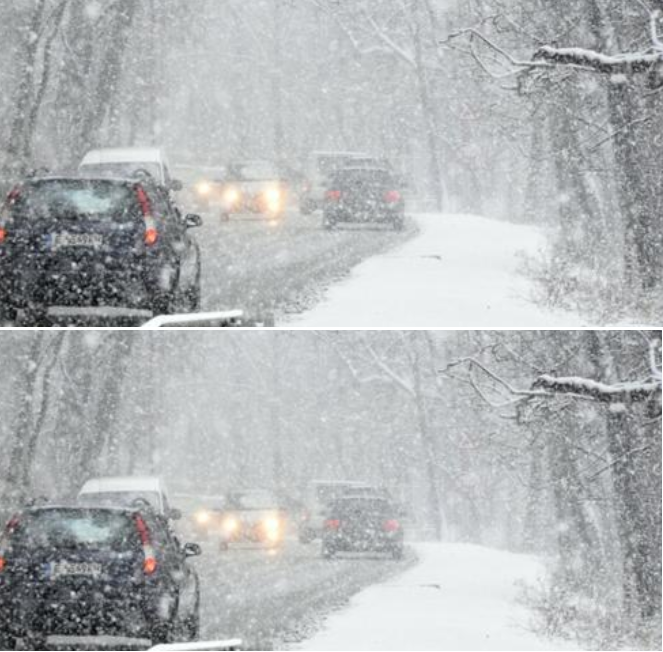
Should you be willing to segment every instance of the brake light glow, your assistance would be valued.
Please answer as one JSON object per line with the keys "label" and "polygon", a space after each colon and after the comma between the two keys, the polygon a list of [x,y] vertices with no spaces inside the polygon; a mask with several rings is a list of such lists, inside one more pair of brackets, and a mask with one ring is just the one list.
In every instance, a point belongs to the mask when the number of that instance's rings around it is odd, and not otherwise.
{"label": "brake light glow", "polygon": [[393,519],[388,519],[390,520],[385,521],[383,525],[383,529],[388,532],[394,532],[400,529],[400,524],[397,520]]}
{"label": "brake light glow", "polygon": [[0,227],[0,244],[4,243],[6,240],[7,236],[7,232],[5,228],[4,227]]}
{"label": "brake light glow", "polygon": [[386,192],[384,197],[386,202],[393,203],[400,201],[401,197],[400,193],[396,190],[391,190]]}
{"label": "brake light glow", "polygon": [[156,223],[153,217],[151,203],[149,198],[143,187],[139,185],[135,189],[136,195],[145,224],[144,242],[148,246],[152,246],[158,241],[158,231],[156,227]]}
{"label": "brake light glow", "polygon": [[14,533],[19,523],[18,516],[13,516],[7,523],[3,534],[0,538],[0,574],[7,568],[7,561],[4,555],[5,553],[4,549],[7,542],[6,540]]}
{"label": "brake light glow", "polygon": [[340,526],[340,520],[336,519],[329,519],[325,521],[325,528],[333,530],[338,530]]}
{"label": "brake light glow", "polygon": [[144,558],[143,563],[143,570],[146,575],[152,575],[157,569],[158,565],[153,548],[152,548],[149,530],[144,520],[140,515],[135,515],[135,523],[143,551]]}
{"label": "brake light glow", "polygon": [[326,193],[326,198],[329,200],[333,201],[337,201],[341,199],[342,194],[340,190],[328,190]]}

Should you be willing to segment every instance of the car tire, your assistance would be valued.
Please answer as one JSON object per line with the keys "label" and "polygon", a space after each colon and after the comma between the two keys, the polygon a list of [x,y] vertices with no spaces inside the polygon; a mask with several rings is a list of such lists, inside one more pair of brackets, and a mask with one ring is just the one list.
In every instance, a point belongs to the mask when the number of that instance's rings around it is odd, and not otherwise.
{"label": "car tire", "polygon": [[322,557],[325,559],[332,559],[336,556],[336,551],[334,547],[333,546],[325,545],[323,543],[322,552]]}
{"label": "car tire", "polygon": [[323,228],[328,231],[330,231],[334,229],[336,225],[336,221],[332,218],[325,216],[323,220]]}
{"label": "car tire", "polygon": [[219,546],[219,550],[222,551],[228,551],[229,547],[229,546],[228,542],[222,541]]}
{"label": "car tire", "polygon": [[0,303],[0,324],[7,323],[11,324],[11,325],[15,324],[18,316],[18,312],[16,308],[6,303]]}
{"label": "car tire", "polygon": [[311,201],[305,199],[300,202],[300,212],[301,214],[306,216],[310,215],[313,211],[313,206]]}
{"label": "car tire", "polygon": [[18,643],[18,639],[13,635],[7,632],[0,632],[0,650],[6,650],[8,651],[16,649]]}
{"label": "car tire", "polygon": [[226,212],[222,212],[220,216],[221,223],[222,222],[229,222],[230,220],[230,214]]}
{"label": "car tire", "polygon": [[404,227],[404,218],[403,216],[399,216],[395,218],[394,218],[392,222],[392,226],[394,231],[402,231]]}
{"label": "car tire", "polygon": [[392,559],[397,560],[402,560],[404,555],[404,553],[403,546],[394,546],[391,550],[391,555]]}
{"label": "car tire", "polygon": [[198,640],[200,635],[200,616],[197,609],[196,613],[186,618],[183,623],[183,637],[185,642],[193,642]]}

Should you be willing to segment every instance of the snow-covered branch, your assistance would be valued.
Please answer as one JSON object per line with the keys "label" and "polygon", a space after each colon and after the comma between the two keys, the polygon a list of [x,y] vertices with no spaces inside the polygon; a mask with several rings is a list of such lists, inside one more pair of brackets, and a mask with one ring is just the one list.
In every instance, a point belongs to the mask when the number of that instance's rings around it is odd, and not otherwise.
{"label": "snow-covered branch", "polygon": [[614,55],[607,55],[593,50],[577,47],[560,48],[549,46],[542,46],[534,53],[534,60],[550,62],[558,64],[573,65],[596,70],[600,72],[612,74],[623,74],[647,71],[651,69],[654,65],[663,61],[663,52],[630,53]]}
{"label": "snow-covered branch", "polygon": [[549,375],[541,375],[532,385],[532,389],[542,389],[555,394],[571,394],[578,396],[590,397],[601,402],[613,403],[632,402],[647,400],[654,394],[661,391],[661,380],[634,381],[611,385],[580,377],[557,377]]}

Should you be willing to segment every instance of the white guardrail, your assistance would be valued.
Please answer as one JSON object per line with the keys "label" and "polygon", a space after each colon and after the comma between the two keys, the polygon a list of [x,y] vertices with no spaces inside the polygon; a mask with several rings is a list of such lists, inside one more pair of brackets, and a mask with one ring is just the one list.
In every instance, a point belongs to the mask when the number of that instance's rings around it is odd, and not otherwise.
{"label": "white guardrail", "polygon": [[163,644],[150,648],[151,651],[168,652],[189,651],[187,652],[208,651],[223,651],[240,650],[242,645],[242,639],[229,639],[217,641],[208,641],[177,644]]}
{"label": "white guardrail", "polygon": [[183,643],[161,644],[150,648],[151,640],[111,636],[48,636],[46,649],[53,650],[92,650],[99,651],[106,650],[110,651],[153,650],[163,652],[171,652],[187,651],[191,652],[204,651],[228,651],[241,650],[243,641],[237,638],[212,641],[200,641]]}
{"label": "white guardrail", "polygon": [[243,310],[233,310],[229,311],[219,312],[195,313],[172,315],[163,315],[155,317],[143,324],[141,328],[148,329],[175,327],[235,327],[243,325],[244,315]]}

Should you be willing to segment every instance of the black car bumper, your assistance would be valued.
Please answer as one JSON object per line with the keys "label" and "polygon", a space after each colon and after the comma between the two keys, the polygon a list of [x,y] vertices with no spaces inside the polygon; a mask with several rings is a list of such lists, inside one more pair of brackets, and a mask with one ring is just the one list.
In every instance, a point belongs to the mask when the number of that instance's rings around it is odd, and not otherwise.
{"label": "black car bumper", "polygon": [[57,591],[50,590],[40,593],[34,591],[12,595],[7,601],[0,600],[0,606],[5,614],[9,614],[13,637],[20,638],[28,636],[38,638],[56,635],[65,636],[124,636],[150,638],[155,616],[155,609],[142,592],[133,590],[129,587],[122,591],[105,587],[94,590],[76,590],[68,588]]}
{"label": "black car bumper", "polygon": [[116,259],[104,261],[94,260],[45,260],[33,257],[0,256],[0,292],[6,302],[19,310],[32,306],[119,306],[135,308],[148,308],[159,285],[160,264],[157,260]]}
{"label": "black car bumper", "polygon": [[386,552],[403,547],[403,539],[402,535],[385,533],[362,533],[360,534],[325,534],[323,537],[323,545],[325,548],[340,552]]}

